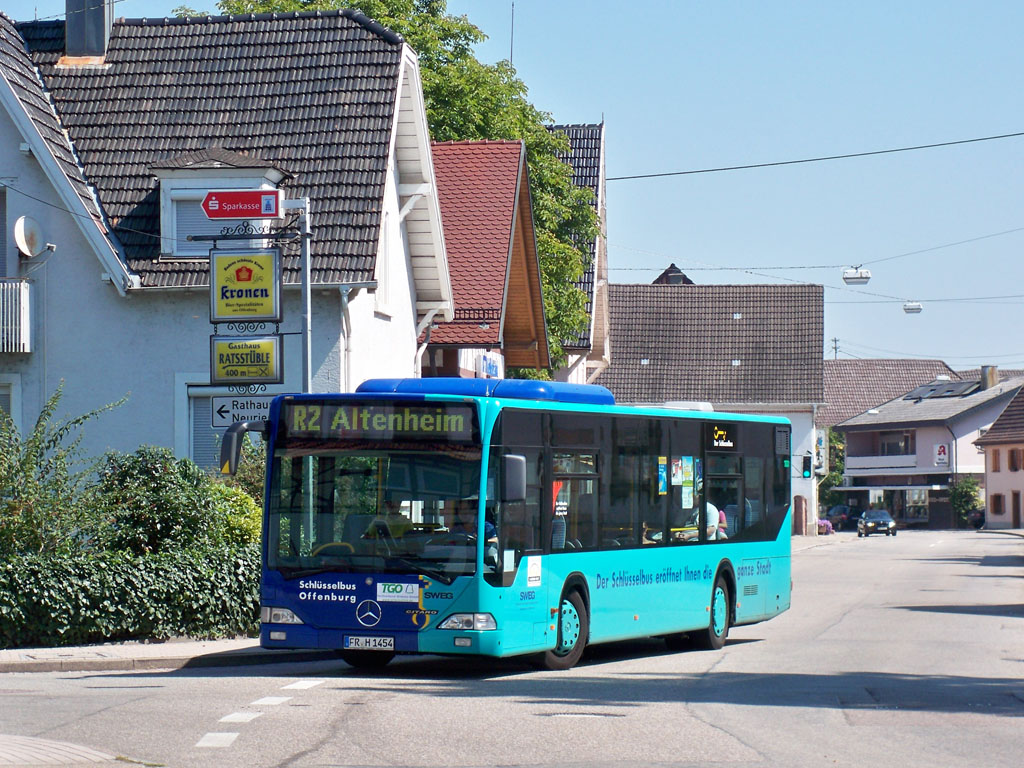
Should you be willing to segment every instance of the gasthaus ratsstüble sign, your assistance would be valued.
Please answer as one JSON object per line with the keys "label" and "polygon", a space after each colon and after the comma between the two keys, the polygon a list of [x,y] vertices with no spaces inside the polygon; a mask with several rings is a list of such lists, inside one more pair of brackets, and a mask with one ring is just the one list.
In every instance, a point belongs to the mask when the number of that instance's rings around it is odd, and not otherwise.
{"label": "gasthaus ratsst\u00fcble sign", "polygon": [[281,307],[281,260],[279,248],[253,250],[213,250],[210,257],[211,323],[248,321],[263,322],[280,322],[282,316]]}
{"label": "gasthaus ratsst\u00fcble sign", "polygon": [[281,334],[258,336],[211,336],[211,384],[274,384],[283,382],[282,359],[283,344]]}

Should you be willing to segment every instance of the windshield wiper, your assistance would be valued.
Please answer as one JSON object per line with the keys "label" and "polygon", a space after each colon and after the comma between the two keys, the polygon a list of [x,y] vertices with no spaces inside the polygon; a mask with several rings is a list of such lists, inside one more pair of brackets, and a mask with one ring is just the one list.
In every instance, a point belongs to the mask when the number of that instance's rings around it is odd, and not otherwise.
{"label": "windshield wiper", "polygon": [[424,567],[419,560],[415,561],[396,556],[390,556],[388,559],[406,567],[413,571],[436,579],[447,585],[453,584],[455,577],[434,568]]}

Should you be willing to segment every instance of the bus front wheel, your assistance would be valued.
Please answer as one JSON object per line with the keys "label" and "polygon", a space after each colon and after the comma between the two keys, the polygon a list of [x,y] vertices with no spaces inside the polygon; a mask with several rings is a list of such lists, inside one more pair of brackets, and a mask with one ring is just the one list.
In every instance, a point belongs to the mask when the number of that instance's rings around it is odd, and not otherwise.
{"label": "bus front wheel", "polygon": [[554,649],[544,652],[540,658],[541,666],[549,670],[566,670],[572,668],[582,656],[589,634],[589,619],[583,599],[578,591],[573,590],[562,596],[558,617],[557,641]]}
{"label": "bus front wheel", "polygon": [[720,573],[715,580],[711,598],[709,624],[708,628],[694,634],[694,639],[697,646],[709,650],[718,650],[724,647],[730,626],[730,619],[731,615],[729,586],[725,578]]}

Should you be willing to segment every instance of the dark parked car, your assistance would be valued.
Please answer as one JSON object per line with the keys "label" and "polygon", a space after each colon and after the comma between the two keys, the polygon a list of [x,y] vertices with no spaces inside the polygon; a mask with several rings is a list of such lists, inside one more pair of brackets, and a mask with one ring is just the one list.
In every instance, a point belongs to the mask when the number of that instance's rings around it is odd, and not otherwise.
{"label": "dark parked car", "polygon": [[831,507],[827,512],[827,516],[836,531],[856,529],[858,519],[861,513],[859,508],[843,504]]}
{"label": "dark parked car", "polygon": [[970,510],[967,514],[967,521],[969,525],[976,529],[979,529],[983,527],[985,523],[985,508]]}
{"label": "dark parked car", "polygon": [[888,511],[880,509],[870,509],[865,511],[861,517],[857,522],[857,531],[858,537],[867,536],[873,533],[884,533],[888,536],[890,535],[895,536],[897,533],[896,523],[890,515]]}

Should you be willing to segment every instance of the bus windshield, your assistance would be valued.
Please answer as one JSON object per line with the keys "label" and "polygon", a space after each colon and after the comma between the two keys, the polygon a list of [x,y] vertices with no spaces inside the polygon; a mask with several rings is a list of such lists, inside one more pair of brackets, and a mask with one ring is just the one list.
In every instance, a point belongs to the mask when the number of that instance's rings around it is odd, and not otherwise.
{"label": "bus windshield", "polygon": [[474,408],[461,404],[423,406],[394,403],[350,404],[318,407],[306,401],[286,405],[272,456],[267,525],[267,565],[290,579],[325,572],[419,573],[449,583],[457,576],[475,573],[477,558],[477,528],[482,453]]}

